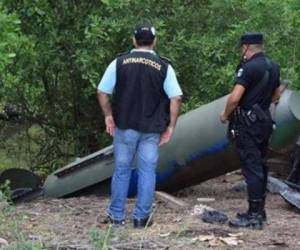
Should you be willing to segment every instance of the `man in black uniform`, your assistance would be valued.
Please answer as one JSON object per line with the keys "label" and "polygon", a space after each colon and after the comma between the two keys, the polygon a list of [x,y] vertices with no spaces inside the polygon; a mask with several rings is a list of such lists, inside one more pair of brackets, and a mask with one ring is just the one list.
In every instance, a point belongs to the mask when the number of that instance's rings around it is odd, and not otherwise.
{"label": "man in black uniform", "polygon": [[270,136],[272,132],[272,121],[269,109],[271,103],[277,101],[279,98],[280,73],[279,66],[271,61],[264,55],[263,48],[263,33],[250,32],[242,35],[240,39],[240,47],[242,59],[236,70],[236,75],[234,88],[229,97],[224,111],[220,116],[220,120],[224,123],[230,119],[230,132],[234,133],[237,150],[241,161],[241,168],[247,184],[249,208],[247,213],[237,213],[237,220],[230,221],[230,226],[237,227],[250,227],[262,229],[263,223],[266,219],[265,206],[266,191],[268,170],[264,162]]}

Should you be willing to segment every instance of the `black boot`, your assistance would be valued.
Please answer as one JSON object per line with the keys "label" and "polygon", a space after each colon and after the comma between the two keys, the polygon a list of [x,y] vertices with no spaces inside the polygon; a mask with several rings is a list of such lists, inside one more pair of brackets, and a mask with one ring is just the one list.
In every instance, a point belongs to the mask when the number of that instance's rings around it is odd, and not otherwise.
{"label": "black boot", "polygon": [[124,226],[125,224],[125,220],[119,220],[113,219],[113,218],[109,213],[104,220],[103,219],[102,224],[112,224],[114,226]]}
{"label": "black boot", "polygon": [[[266,196],[264,196],[261,202],[261,208],[259,210],[261,213],[262,220],[265,222],[267,221],[267,216],[265,208],[265,204]],[[249,205],[248,211],[243,213],[238,212],[236,215],[237,218],[240,219],[244,217],[247,217],[249,215],[250,211],[250,207]]]}
{"label": "black boot", "polygon": [[261,230],[263,227],[262,209],[263,205],[262,206],[263,200],[249,200],[249,208],[248,212],[239,217],[238,220],[233,220],[229,221],[229,226],[239,228],[249,228]]}
{"label": "black boot", "polygon": [[147,228],[145,227],[150,227],[152,225],[153,221],[147,217],[148,218],[140,219],[133,219],[133,227],[138,229]]}
{"label": "black boot", "polygon": [[266,222],[267,220],[267,214],[265,208],[266,195],[264,195],[264,196],[261,203],[261,207],[260,209],[263,221]]}

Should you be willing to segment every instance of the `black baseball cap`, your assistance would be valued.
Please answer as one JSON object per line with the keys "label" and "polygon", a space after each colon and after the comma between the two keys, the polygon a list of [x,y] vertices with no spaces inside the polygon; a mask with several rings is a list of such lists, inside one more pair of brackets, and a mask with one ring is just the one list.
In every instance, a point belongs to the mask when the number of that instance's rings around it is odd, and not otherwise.
{"label": "black baseball cap", "polygon": [[141,41],[150,42],[154,40],[155,36],[155,29],[153,25],[149,23],[142,23],[137,25],[134,30],[134,36],[137,41]]}
{"label": "black baseball cap", "polygon": [[259,32],[245,32],[240,38],[238,45],[238,47],[240,47],[245,44],[263,44],[263,34]]}

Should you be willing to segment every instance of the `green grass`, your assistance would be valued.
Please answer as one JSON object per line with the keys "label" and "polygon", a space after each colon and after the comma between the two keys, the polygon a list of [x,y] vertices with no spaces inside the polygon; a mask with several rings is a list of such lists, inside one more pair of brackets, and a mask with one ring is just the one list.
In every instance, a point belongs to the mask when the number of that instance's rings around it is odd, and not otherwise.
{"label": "green grass", "polygon": [[109,245],[109,241],[112,234],[112,227],[113,226],[109,225],[106,230],[101,230],[95,227],[91,228],[90,233],[90,237],[92,241],[93,249],[96,250],[104,250],[108,249]]}
{"label": "green grass", "polygon": [[[0,214],[0,236],[8,241],[9,246],[0,249],[7,250],[43,250],[39,243],[27,240],[25,236],[22,231],[21,227],[24,221],[24,214],[20,213],[21,212],[16,212],[15,206],[10,204],[6,207],[1,209]],[[8,202],[4,195],[0,191],[0,202]]]}
{"label": "green grass", "polygon": [[28,241],[21,241],[17,242],[9,246],[3,248],[3,250],[42,250],[43,248],[38,244],[34,242]]}

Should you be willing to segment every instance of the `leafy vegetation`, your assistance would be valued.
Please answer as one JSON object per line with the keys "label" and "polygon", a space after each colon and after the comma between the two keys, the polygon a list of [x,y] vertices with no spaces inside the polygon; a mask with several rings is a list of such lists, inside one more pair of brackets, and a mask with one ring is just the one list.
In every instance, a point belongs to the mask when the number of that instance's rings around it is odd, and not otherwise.
{"label": "leafy vegetation", "polygon": [[[96,100],[96,87],[108,63],[119,53],[130,49],[132,30],[135,24],[144,19],[152,20],[157,30],[158,40],[157,52],[171,59],[184,92],[183,113],[227,93],[232,85],[233,75],[239,56],[235,46],[241,33],[248,31],[261,31],[265,33],[266,47],[267,54],[281,65],[282,77],[292,79],[293,88],[300,89],[299,76],[300,69],[299,60],[300,46],[299,42],[300,8],[300,0],[249,0],[245,1],[235,0],[226,0],[222,1],[204,0],[195,1],[187,0],[160,1],[154,0],[103,0],[99,1],[29,0],[2,0],[0,6],[0,108],[4,109],[9,104],[21,118],[16,120],[0,121],[0,146],[7,159],[18,159],[17,167],[27,167],[44,175],[61,166],[72,158],[93,152],[110,143],[110,138],[103,133],[104,129],[103,119]],[[1,168],[8,167],[11,161],[4,159],[0,164]]]}

